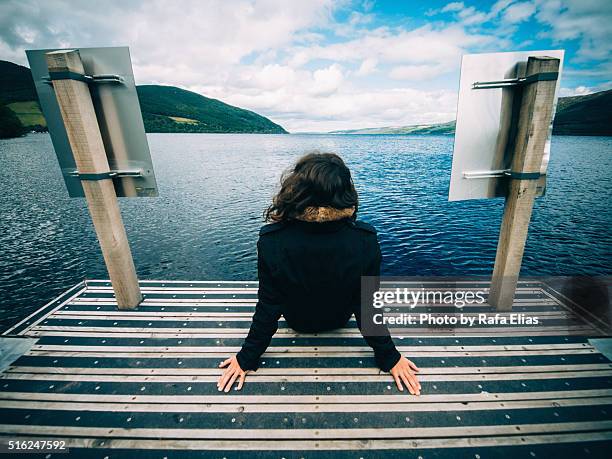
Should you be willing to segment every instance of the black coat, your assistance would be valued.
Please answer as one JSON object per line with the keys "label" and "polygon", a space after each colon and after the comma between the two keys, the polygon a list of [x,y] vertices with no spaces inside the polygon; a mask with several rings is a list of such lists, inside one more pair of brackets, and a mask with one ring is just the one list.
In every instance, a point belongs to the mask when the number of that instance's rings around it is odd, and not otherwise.
{"label": "black coat", "polygon": [[[322,332],[343,327],[354,313],[361,329],[361,309],[360,302],[361,276],[379,276],[380,270],[381,254],[375,230],[370,224],[345,219],[336,221],[320,222],[291,221],[270,224],[261,227],[258,245],[258,274],[259,280],[258,301],[249,333],[237,357],[242,370],[254,370],[258,368],[260,356],[264,353],[278,327],[278,321],[282,314],[288,326],[299,332],[309,333]],[[377,365],[384,371],[389,371],[399,360],[400,356],[385,328],[385,336],[365,336],[367,343],[374,349]]]}

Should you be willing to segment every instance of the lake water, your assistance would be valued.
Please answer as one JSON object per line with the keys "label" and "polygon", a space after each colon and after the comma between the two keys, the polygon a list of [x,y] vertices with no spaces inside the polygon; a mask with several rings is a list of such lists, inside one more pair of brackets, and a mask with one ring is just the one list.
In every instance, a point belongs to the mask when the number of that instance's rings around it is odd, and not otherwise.
{"label": "lake water", "polygon": [[[141,279],[216,280],[252,280],[256,278],[256,241],[264,210],[278,186],[280,174],[305,152],[315,149],[340,153],[351,168],[360,197],[360,218],[377,227],[384,257],[382,270],[384,275],[489,275],[492,271],[503,205],[502,199],[448,203],[447,199],[453,141],[452,137],[408,136],[148,134],[160,194],[159,198],[121,199],[121,207],[138,273]],[[0,140],[0,326],[5,327],[84,278],[108,278],[84,200],[68,198],[49,136],[40,134],[12,140]],[[522,275],[591,275],[611,273],[612,235],[611,228],[612,138],[594,137],[553,137],[547,194],[536,203],[523,263]]]}

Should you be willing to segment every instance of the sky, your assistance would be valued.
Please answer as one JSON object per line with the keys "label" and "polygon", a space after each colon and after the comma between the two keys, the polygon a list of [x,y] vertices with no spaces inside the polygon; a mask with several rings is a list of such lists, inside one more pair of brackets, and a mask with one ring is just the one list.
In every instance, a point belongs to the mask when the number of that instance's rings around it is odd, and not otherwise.
{"label": "sky", "polygon": [[106,46],[129,46],[137,84],[158,84],[178,86],[265,115],[292,132],[321,132],[333,130],[446,122],[455,119],[461,55],[471,53],[558,49],[566,51],[561,83],[561,96],[579,95],[612,88],[612,0],[515,0],[450,2],[446,1],[306,0],[231,0],[169,1],[163,0],[121,1],[0,0],[0,59],[27,65],[24,49]]}

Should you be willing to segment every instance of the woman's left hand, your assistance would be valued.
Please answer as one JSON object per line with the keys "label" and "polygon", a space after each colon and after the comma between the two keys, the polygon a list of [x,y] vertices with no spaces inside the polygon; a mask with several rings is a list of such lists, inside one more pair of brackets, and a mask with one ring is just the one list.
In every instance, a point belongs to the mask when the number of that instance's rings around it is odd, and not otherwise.
{"label": "woman's left hand", "polygon": [[219,368],[225,368],[225,369],[218,381],[217,387],[219,391],[229,392],[235,381],[238,379],[238,385],[236,390],[240,390],[244,383],[247,371],[242,370],[235,355],[233,356],[220,363]]}

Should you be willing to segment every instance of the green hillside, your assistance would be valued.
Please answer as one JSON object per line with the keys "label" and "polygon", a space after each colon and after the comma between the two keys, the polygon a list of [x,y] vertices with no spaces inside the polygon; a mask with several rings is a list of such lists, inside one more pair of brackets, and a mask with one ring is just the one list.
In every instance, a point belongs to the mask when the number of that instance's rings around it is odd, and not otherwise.
{"label": "green hillside", "polygon": [[553,127],[553,134],[562,135],[593,135],[612,136],[612,90],[608,90],[588,95],[562,98],[559,99]]}
{"label": "green hillside", "polygon": [[[226,104],[218,100],[205,97],[196,93],[170,86],[145,85],[137,87],[146,132],[161,132],[180,133],[185,132],[208,133],[287,133],[281,126],[256,113]],[[30,70],[26,67],[6,61],[0,61],[0,108],[0,131],[7,137],[17,136],[32,130],[46,130],[46,123],[39,106]]]}
{"label": "green hillside", "polygon": [[37,97],[31,73],[29,68],[10,62],[0,60],[0,103],[7,104],[14,102],[36,101]]}
{"label": "green hillside", "polygon": [[46,129],[46,121],[42,113],[39,105],[37,101],[25,101],[21,102],[13,102],[6,105],[18,118],[23,125],[30,128],[38,126]]}
{"label": "green hillside", "polygon": [[26,67],[6,61],[0,61],[0,138],[7,138],[20,136],[31,130],[42,131],[46,130],[46,122],[41,112],[30,70]]}
{"label": "green hillside", "polygon": [[243,133],[287,133],[282,127],[266,118],[253,112],[232,106],[215,99],[208,98],[196,93],[170,86],[144,85],[137,87],[138,94],[146,130],[148,132],[194,132]]}

